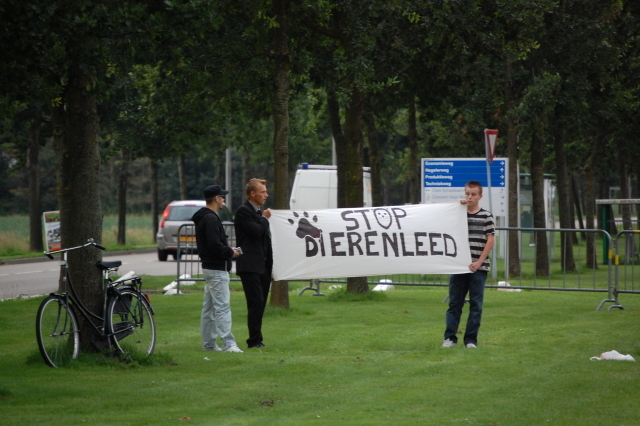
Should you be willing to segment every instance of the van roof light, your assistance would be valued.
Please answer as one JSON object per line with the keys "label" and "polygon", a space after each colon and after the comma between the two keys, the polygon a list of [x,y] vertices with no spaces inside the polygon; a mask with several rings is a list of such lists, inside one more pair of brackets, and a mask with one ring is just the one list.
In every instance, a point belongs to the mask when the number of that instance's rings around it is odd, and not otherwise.
{"label": "van roof light", "polygon": [[336,170],[338,166],[334,165],[317,165],[306,163],[301,163],[299,167],[300,167],[301,170]]}

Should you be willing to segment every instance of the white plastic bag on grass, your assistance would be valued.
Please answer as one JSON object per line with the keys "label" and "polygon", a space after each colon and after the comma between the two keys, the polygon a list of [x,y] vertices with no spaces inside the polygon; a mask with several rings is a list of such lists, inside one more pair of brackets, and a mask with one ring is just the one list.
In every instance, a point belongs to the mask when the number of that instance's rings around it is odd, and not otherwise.
{"label": "white plastic bag on grass", "polygon": [[635,361],[635,360],[630,354],[624,355],[614,350],[612,350],[607,352],[602,353],[599,357],[591,357],[590,360],[618,360],[631,361]]}

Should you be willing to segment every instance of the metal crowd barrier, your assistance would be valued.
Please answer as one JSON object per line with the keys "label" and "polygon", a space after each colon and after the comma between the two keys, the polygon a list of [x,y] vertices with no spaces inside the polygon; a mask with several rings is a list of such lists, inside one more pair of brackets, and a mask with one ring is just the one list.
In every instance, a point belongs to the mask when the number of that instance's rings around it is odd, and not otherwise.
{"label": "metal crowd barrier", "polygon": [[[182,282],[201,281],[205,281],[199,256],[197,250],[194,224],[184,224],[179,227],[178,232],[176,236],[177,240],[177,252],[176,263],[177,267],[176,278],[176,294],[180,294],[180,287]],[[233,227],[233,223],[222,223],[228,236],[236,236]],[[232,274],[230,279],[234,281],[240,280]]]}
{"label": "metal crowd barrier", "polygon": [[[514,288],[544,290],[567,291],[607,292],[607,297],[601,301],[596,310],[600,309],[606,303],[614,303],[607,309],[618,308],[623,309],[618,300],[614,277],[613,256],[613,241],[609,233],[603,230],[550,228],[506,228],[498,227],[497,230],[501,238],[508,238],[508,232],[519,232],[520,247],[519,248],[521,269],[524,262],[533,259],[533,285],[529,286],[523,284],[523,273],[517,277],[519,285],[515,286],[511,281],[510,286]],[[549,270],[548,276],[539,277],[537,273],[536,254],[535,249],[537,236],[541,231],[551,235],[547,235],[547,240],[552,242],[549,246],[548,252]],[[576,246],[573,251],[574,255],[575,271],[567,271],[562,265],[567,264],[567,259],[560,259],[561,254],[567,252],[560,247],[560,256],[555,251],[555,233],[566,234],[566,238],[559,238],[560,244],[576,241]],[[603,255],[605,260],[606,274],[598,274],[597,269],[587,266],[592,265],[598,268],[598,244],[596,244],[596,238],[606,241],[605,246],[609,248]],[[581,235],[590,235],[593,239],[593,256],[590,260],[586,258],[586,247],[585,240],[581,239]],[[505,281],[509,283],[508,266],[508,256],[505,256],[503,269],[505,274]],[[561,280],[557,278],[558,274],[553,273],[553,266],[560,269]],[[529,236],[529,250],[525,245]]]}
{"label": "metal crowd barrier", "polygon": [[[548,228],[513,228],[497,227],[496,239],[501,242],[492,255],[492,266],[498,273],[488,277],[486,288],[508,289],[595,292],[608,293],[596,309],[600,310],[605,303],[613,303],[608,309],[624,309],[617,298],[620,293],[640,294],[640,231],[621,231],[614,240],[605,230],[564,229]],[[178,231],[178,248],[176,280],[177,294],[180,294],[180,283],[188,281],[205,281],[195,242],[195,225],[187,224],[180,227]],[[444,274],[434,275],[399,274],[368,277],[368,284],[374,286],[380,284],[391,284],[395,286],[415,286],[448,287],[449,276]],[[509,232],[517,232],[520,244],[519,253],[520,274],[516,277],[509,277],[508,270],[509,260],[506,245]],[[548,251],[549,273],[546,277],[537,275],[536,254],[537,239],[540,232],[547,233],[549,244]],[[560,257],[566,250],[556,250],[556,234],[569,234],[566,239],[558,238],[562,242],[576,242],[573,247],[576,271],[568,271],[561,266],[566,263]],[[321,291],[321,285],[346,285],[346,277],[333,279],[316,279],[304,281],[305,285],[298,293],[298,297],[307,291],[313,291],[312,296],[325,296]],[[587,262],[585,240],[579,236],[592,233],[593,243],[593,259]],[[596,243],[596,238],[605,241],[606,250]],[[606,261],[603,265],[598,263],[599,255]],[[231,281],[239,281],[236,276],[232,273]],[[233,224],[225,224],[223,226],[233,228]],[[598,268],[589,268],[588,264]],[[227,234],[234,232],[230,229]]]}
{"label": "metal crowd barrier", "polygon": [[640,231],[636,230],[627,230],[617,233],[615,240],[615,255],[614,257],[615,271],[616,293],[640,294],[640,255],[639,251],[640,245]]}
{"label": "metal crowd barrier", "polygon": [[[487,278],[487,288],[506,289],[596,292],[607,293],[607,297],[600,302],[597,311],[606,303],[614,303],[609,309],[616,308],[623,309],[618,300],[617,280],[613,273],[617,270],[613,264],[613,250],[609,249],[606,255],[606,262],[603,266],[597,264],[599,245],[594,243],[596,237],[604,239],[609,243],[608,247],[614,247],[614,241],[606,231],[547,228],[512,228],[498,227],[496,238],[502,240],[501,249],[495,250],[492,256],[492,269],[496,268],[499,273]],[[559,241],[578,241],[574,248],[575,271],[566,271],[562,266],[563,262],[555,247],[556,235],[547,235],[549,243],[548,251],[549,269],[549,276],[538,276],[536,261],[536,239],[539,232],[562,234],[572,234],[571,238],[559,239]],[[368,285],[384,284],[388,280],[395,286],[431,286],[448,287],[449,275],[389,275],[369,277]],[[505,243],[508,238],[508,232],[518,232],[520,244],[519,250],[521,274],[516,277],[508,277],[508,250]],[[593,259],[588,263],[598,265],[598,269],[587,268],[586,250],[585,241],[580,239],[580,234],[593,234],[594,241],[593,250]],[[320,294],[320,284],[331,285],[346,284],[346,278],[317,280],[298,294],[310,289]],[[599,272],[601,267],[607,268],[604,272]],[[631,274],[640,272],[640,270],[634,270]],[[505,276],[500,280],[499,275]]]}

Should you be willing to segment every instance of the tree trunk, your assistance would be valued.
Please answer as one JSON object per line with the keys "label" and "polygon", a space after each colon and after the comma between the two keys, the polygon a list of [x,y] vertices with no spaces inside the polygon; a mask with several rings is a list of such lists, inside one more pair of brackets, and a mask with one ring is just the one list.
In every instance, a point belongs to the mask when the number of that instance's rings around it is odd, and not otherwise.
{"label": "tree trunk", "polygon": [[[636,183],[637,189],[635,197],[632,197],[637,199],[640,195],[640,161],[634,161],[635,165],[635,169]],[[640,229],[640,204],[636,204],[635,206],[636,212],[636,219],[637,229]]]}
{"label": "tree trunk", "polygon": [[130,152],[128,148],[123,148],[121,155],[121,160],[118,184],[118,223],[117,244],[122,245],[126,245],[126,222],[127,200],[128,174],[128,168],[130,160]]}
{"label": "tree trunk", "polygon": [[[362,120],[362,115],[364,107],[364,96],[357,87],[352,87],[349,105],[345,111],[346,160],[347,164],[346,179],[347,177],[346,200],[346,207],[363,207],[363,202],[362,151],[363,143]],[[367,293],[369,290],[366,277],[349,277],[347,280],[347,292],[352,293]]]}
{"label": "tree trunk", "polygon": [[[541,130],[532,137],[531,152],[532,201],[533,207],[533,222],[534,228],[546,228],[544,194],[544,174],[543,170],[544,148],[544,138],[540,136]],[[535,232],[536,256],[536,275],[540,277],[545,277],[549,276],[549,252],[546,231]]]}
{"label": "tree trunk", "polygon": [[340,119],[340,107],[335,92],[329,88],[328,93],[327,105],[330,124],[335,145],[337,162],[337,175],[338,179],[337,186],[337,208],[346,208],[346,174],[347,170],[346,157],[346,139],[342,127]]}
{"label": "tree trunk", "polygon": [[28,161],[27,165],[29,181],[29,199],[30,247],[30,251],[40,252],[43,251],[42,218],[42,211],[40,199],[40,178],[39,159],[40,137],[40,121],[36,119],[32,124],[29,130],[29,140]]}
{"label": "tree trunk", "polygon": [[345,110],[346,162],[347,193],[346,200],[346,207],[363,207],[362,151],[363,143],[362,120],[362,116],[364,104],[364,97],[358,88],[353,87],[349,105]]}
{"label": "tree trunk", "polygon": [[363,114],[363,120],[366,130],[369,149],[369,154],[371,173],[371,179],[372,201],[373,206],[384,206],[383,193],[383,189],[381,175],[381,161],[379,145],[379,135],[376,127],[374,114],[368,111]]}
{"label": "tree trunk", "polygon": [[391,190],[393,183],[393,177],[391,168],[388,167],[383,170],[384,178],[384,191],[383,206],[387,206],[391,204]]}
{"label": "tree trunk", "polygon": [[[65,94],[66,108],[56,108],[53,117],[54,133],[58,135],[55,139],[57,182],[61,219],[60,227],[62,247],[66,248],[85,244],[90,237],[101,243],[102,217],[99,189],[100,154],[97,139],[99,127],[96,96],[89,88],[95,86],[94,73],[91,64],[82,62],[94,47],[91,39],[83,39],[77,46],[82,53],[70,66],[68,83]],[[72,281],[79,297],[88,309],[98,315],[103,315],[103,289],[101,283],[101,271],[94,265],[102,259],[101,251],[93,246],[69,252],[69,265]],[[79,316],[81,335],[81,346],[85,351],[90,349],[93,329],[83,316]]]}
{"label": "tree trunk", "polygon": [[[518,193],[519,180],[518,169],[518,148],[517,117],[514,116],[513,110],[515,103],[515,96],[512,79],[513,72],[511,59],[507,58],[507,82],[505,90],[505,95],[508,113],[507,147],[509,162],[508,178],[510,191],[508,195],[509,199],[509,227],[518,227],[519,204]],[[508,266],[509,276],[515,277],[520,276],[521,272],[520,255],[520,236],[518,232],[513,231],[508,234]]]}
{"label": "tree trunk", "polygon": [[[289,110],[290,82],[291,59],[289,53],[288,39],[287,12],[288,0],[273,0],[273,9],[278,25],[274,30],[275,69],[273,78],[274,88],[274,98],[272,111],[274,126],[274,200],[273,205],[275,209],[288,209],[289,197],[289,189],[288,166]],[[288,284],[286,280],[272,282],[271,305],[283,308],[289,309],[289,299]]]}
{"label": "tree trunk", "polygon": [[[585,186],[584,190],[585,206],[585,217],[586,229],[596,229],[595,224],[595,175],[591,163],[593,160],[590,156],[585,167]],[[595,234],[590,232],[586,234],[585,246],[586,250],[586,267],[593,269],[598,269],[598,262],[596,257],[595,238]]]}
{"label": "tree trunk", "polygon": [[[579,207],[575,200],[576,192],[574,177],[574,173],[567,167],[567,174],[568,186],[570,193],[570,213],[571,221],[570,223],[571,229],[579,229],[576,225],[576,218],[579,218],[581,223],[581,211],[577,209]],[[577,246],[580,236],[578,232],[572,233],[572,243]]]}
{"label": "tree trunk", "polygon": [[158,230],[159,224],[159,217],[158,184],[158,161],[151,159],[150,162],[150,187],[151,199],[150,201],[151,205],[152,225],[152,229],[153,233],[152,235],[153,241],[156,241],[156,235]]}
{"label": "tree trunk", "polygon": [[409,170],[410,192],[410,204],[418,204],[421,200],[421,188],[420,169],[418,155],[418,144],[415,96],[412,94],[409,98],[408,107],[408,125],[409,147]]}
{"label": "tree trunk", "polygon": [[242,195],[242,199],[245,199],[245,186],[248,182],[250,178],[250,172],[249,174],[250,166],[250,157],[248,153],[244,152],[242,152],[242,186],[241,191]]}
{"label": "tree trunk", "polygon": [[[568,169],[567,170],[567,182],[569,193],[569,198],[568,202],[569,206],[569,214],[570,220],[568,223],[571,229],[576,229],[575,222],[576,224],[576,212],[573,197],[574,192],[572,179]],[[572,245],[577,245],[579,240],[578,239],[578,235],[577,231],[570,234],[570,240]],[[575,265],[575,258],[574,263]]]}
{"label": "tree trunk", "polygon": [[[599,159],[602,155],[602,149],[605,143],[604,131],[601,126],[597,126],[596,135],[591,154],[587,160],[584,168],[585,178],[584,199],[585,197],[585,215],[586,229],[596,229],[595,223],[596,211],[596,206],[595,202],[596,196],[596,172],[598,165]],[[594,233],[586,233],[586,267],[597,270],[598,266],[595,243],[596,241]]]}
{"label": "tree trunk", "polygon": [[[609,220],[605,221],[602,208],[597,208],[596,214],[597,222],[597,229],[603,229],[611,235],[617,235],[617,227],[615,223],[612,210],[612,206],[608,206],[609,214]],[[595,199],[610,199],[608,184],[602,181],[605,177],[601,170],[596,169],[595,173],[596,173],[595,185],[596,189],[596,195]]]}
{"label": "tree trunk", "polygon": [[[571,173],[571,185],[573,197],[573,202],[575,207],[575,211],[578,217],[579,229],[584,230],[585,226],[583,221],[582,210],[582,206],[578,192],[577,185],[575,177],[575,173]],[[585,233],[583,231],[581,234],[581,239],[584,240],[586,239]],[[577,238],[576,241],[577,244]]]}
{"label": "tree trunk", "polygon": [[188,200],[188,193],[186,177],[186,173],[185,158],[184,154],[180,154],[178,158],[179,185],[180,191],[180,196],[182,200]]}
{"label": "tree trunk", "polygon": [[[618,148],[617,156],[618,158],[618,169],[620,192],[620,199],[630,199],[629,177],[626,158],[625,148],[626,142],[619,138],[617,142]],[[620,207],[623,223],[622,230],[632,230],[631,211],[631,204],[621,204]]]}
{"label": "tree trunk", "polygon": [[219,185],[223,188],[229,190],[228,186],[225,181],[226,152],[226,148],[224,149],[217,149],[215,152],[215,157],[214,164],[215,162],[214,179],[213,184]]}
{"label": "tree trunk", "polygon": [[[565,149],[564,142],[560,136],[554,137],[554,143],[556,162],[556,171],[557,197],[559,205],[560,228],[573,229],[573,218],[571,211],[572,200],[567,170]],[[576,267],[573,250],[573,238],[574,234],[570,233],[560,232],[561,244],[561,265],[564,272],[576,271]]]}
{"label": "tree trunk", "polygon": [[[618,139],[617,144],[618,169],[620,192],[620,199],[630,199],[629,176],[627,166],[625,147],[625,141]],[[633,229],[631,215],[631,204],[621,204],[620,209],[622,217],[622,230],[629,231]],[[623,260],[626,265],[630,260],[630,256],[633,256],[635,250],[634,245],[634,238],[633,234],[626,234],[623,239],[625,243],[625,256]],[[611,236],[615,239],[615,234]]]}

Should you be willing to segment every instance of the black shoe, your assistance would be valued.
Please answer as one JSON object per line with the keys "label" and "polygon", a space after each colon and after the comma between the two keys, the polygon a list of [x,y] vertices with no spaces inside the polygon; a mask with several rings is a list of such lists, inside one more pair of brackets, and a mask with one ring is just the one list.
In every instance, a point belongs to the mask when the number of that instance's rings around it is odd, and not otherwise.
{"label": "black shoe", "polygon": [[258,348],[264,348],[267,346],[262,343],[258,343],[258,344],[248,346],[249,349]]}

